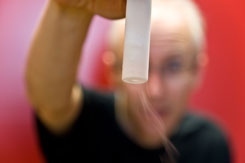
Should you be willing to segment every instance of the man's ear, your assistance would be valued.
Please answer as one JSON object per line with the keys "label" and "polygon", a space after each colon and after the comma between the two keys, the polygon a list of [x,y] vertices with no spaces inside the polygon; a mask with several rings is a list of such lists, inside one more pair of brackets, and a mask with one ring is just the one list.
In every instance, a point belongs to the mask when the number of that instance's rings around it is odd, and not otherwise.
{"label": "man's ear", "polygon": [[108,72],[107,76],[108,80],[113,87],[114,87],[116,83],[115,79],[116,81],[116,75],[117,71],[116,73],[117,70],[115,70],[116,68],[116,54],[111,50],[107,50],[103,53],[102,57],[102,61],[105,66],[107,70],[107,74]]}
{"label": "man's ear", "polygon": [[102,59],[104,64],[109,67],[113,67],[115,64],[116,58],[114,57],[116,57],[114,52],[111,50],[106,50],[103,54]]}
{"label": "man's ear", "polygon": [[207,53],[203,53],[205,52],[198,54],[197,59],[197,65],[196,69],[197,67],[196,73],[195,82],[194,86],[195,84],[195,89],[199,88],[203,81],[203,78],[205,74],[206,68],[208,64],[208,57]]}
{"label": "man's ear", "polygon": [[203,52],[204,53],[200,53],[198,56],[198,60],[199,64],[201,67],[201,68],[205,68],[207,66],[208,62],[208,57],[207,53]]}

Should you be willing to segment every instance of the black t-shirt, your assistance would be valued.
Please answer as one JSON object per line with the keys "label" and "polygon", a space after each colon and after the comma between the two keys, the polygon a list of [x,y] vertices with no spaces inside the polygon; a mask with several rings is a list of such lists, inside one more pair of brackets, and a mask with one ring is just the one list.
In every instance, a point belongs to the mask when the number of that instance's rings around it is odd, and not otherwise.
{"label": "black t-shirt", "polygon": [[173,156],[174,156],[177,163],[230,163],[230,155],[228,145],[226,139],[220,130],[208,121],[198,116],[192,114],[188,114],[184,117],[180,126],[175,135],[170,139],[172,143],[177,149],[178,153],[174,152],[172,156],[167,154],[164,148],[161,148],[153,150],[144,149],[139,146],[129,139],[121,129],[116,121],[115,117],[114,98],[113,94],[102,94],[89,90],[84,90],[84,101],[83,108],[79,116],[69,131],[62,135],[57,136],[51,133],[40,121],[37,116],[37,130],[39,135],[41,147],[45,157],[48,162],[71,162],[94,163],[161,163],[161,161],[170,163],[174,161],[166,161]]}

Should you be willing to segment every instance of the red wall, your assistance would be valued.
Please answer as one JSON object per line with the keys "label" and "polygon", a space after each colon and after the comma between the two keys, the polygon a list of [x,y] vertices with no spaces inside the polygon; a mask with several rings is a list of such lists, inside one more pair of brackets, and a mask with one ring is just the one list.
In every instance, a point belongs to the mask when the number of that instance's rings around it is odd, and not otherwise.
{"label": "red wall", "polygon": [[217,121],[221,122],[228,132],[233,144],[235,161],[239,163],[245,163],[244,147],[245,145],[245,126],[244,128],[245,120],[244,118],[245,114],[245,72],[244,74],[245,66],[245,1],[241,0],[197,0],[206,18],[207,26],[207,34],[208,48],[209,62],[205,80],[202,88],[198,93],[194,101],[195,105],[202,107],[202,111],[207,112],[217,119]]}
{"label": "red wall", "polygon": [[[204,14],[206,18],[208,28],[207,32],[209,63],[203,86],[193,99],[193,105],[198,107],[202,111],[216,118],[227,130],[233,143],[235,163],[245,163],[245,157],[243,150],[245,143],[245,129],[243,125],[245,121],[243,117],[245,114],[245,101],[243,100],[245,97],[245,77],[244,73],[245,67],[245,26],[244,22],[245,14],[245,0],[196,0]],[[23,74],[27,51],[30,41],[31,35],[38,18],[40,11],[44,4],[44,1],[38,0],[34,1],[30,0],[0,0],[0,162],[18,163],[35,162],[45,162],[41,154],[34,128],[33,115],[26,97],[24,86]],[[103,64],[100,60],[92,58],[96,56],[97,59],[103,53],[105,46],[103,42],[105,38],[104,34],[108,29],[109,22],[102,19],[97,19],[94,23],[93,28],[84,51],[83,66],[83,70],[79,72],[79,78],[85,85],[100,87],[105,87],[108,83],[105,78],[107,72],[105,67],[101,68]],[[92,67],[90,65],[97,65]]]}

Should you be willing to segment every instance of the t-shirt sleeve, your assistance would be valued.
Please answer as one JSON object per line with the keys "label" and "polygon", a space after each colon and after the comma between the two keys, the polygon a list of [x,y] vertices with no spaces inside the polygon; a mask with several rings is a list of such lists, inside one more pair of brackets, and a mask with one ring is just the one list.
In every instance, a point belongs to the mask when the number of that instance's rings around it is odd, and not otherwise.
{"label": "t-shirt sleeve", "polygon": [[87,160],[89,156],[88,153],[93,153],[94,148],[93,143],[93,137],[95,128],[93,128],[97,125],[96,123],[102,115],[100,115],[99,106],[103,107],[103,103],[107,103],[103,95],[93,91],[85,89],[83,89],[84,98],[83,105],[78,117],[70,128],[64,134],[60,135],[56,135],[47,128],[45,126],[37,116],[35,116],[36,122],[36,126],[39,140],[41,148],[45,157],[48,162],[72,162],[72,160],[78,160],[82,161],[81,159]]}

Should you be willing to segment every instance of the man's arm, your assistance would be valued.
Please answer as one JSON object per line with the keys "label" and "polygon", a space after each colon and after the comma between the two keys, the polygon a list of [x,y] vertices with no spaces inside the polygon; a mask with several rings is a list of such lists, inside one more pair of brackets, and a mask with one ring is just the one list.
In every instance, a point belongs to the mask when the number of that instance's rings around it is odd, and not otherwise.
{"label": "man's arm", "polygon": [[57,133],[63,132],[72,122],[79,111],[79,106],[81,103],[82,96],[80,88],[75,84],[78,64],[80,56],[81,48],[85,39],[88,29],[93,14],[80,8],[65,7],[54,1],[50,0],[47,4],[40,23],[32,41],[27,62],[26,72],[27,90],[30,100],[36,110],[37,115],[48,128]]}
{"label": "man's arm", "polygon": [[49,129],[58,134],[64,132],[73,122],[80,111],[80,106],[83,100],[82,92],[78,85],[76,85],[76,78],[77,70],[80,58],[80,53],[92,18],[94,14],[97,14],[110,19],[121,18],[125,16],[126,0],[48,0],[46,7],[42,16],[42,18],[32,41],[27,62],[26,73],[26,82],[28,95],[32,104],[35,109],[37,114],[41,120]]}
{"label": "man's arm", "polygon": [[28,57],[26,69],[26,79],[28,95],[32,104],[35,109],[37,114],[43,123],[51,130],[56,133],[62,133],[71,125],[80,111],[80,106],[83,100],[82,90],[76,84],[76,77],[80,54],[93,14],[97,14],[112,19],[125,17],[126,0],[48,0],[48,2],[45,9],[40,23],[33,38]]}

